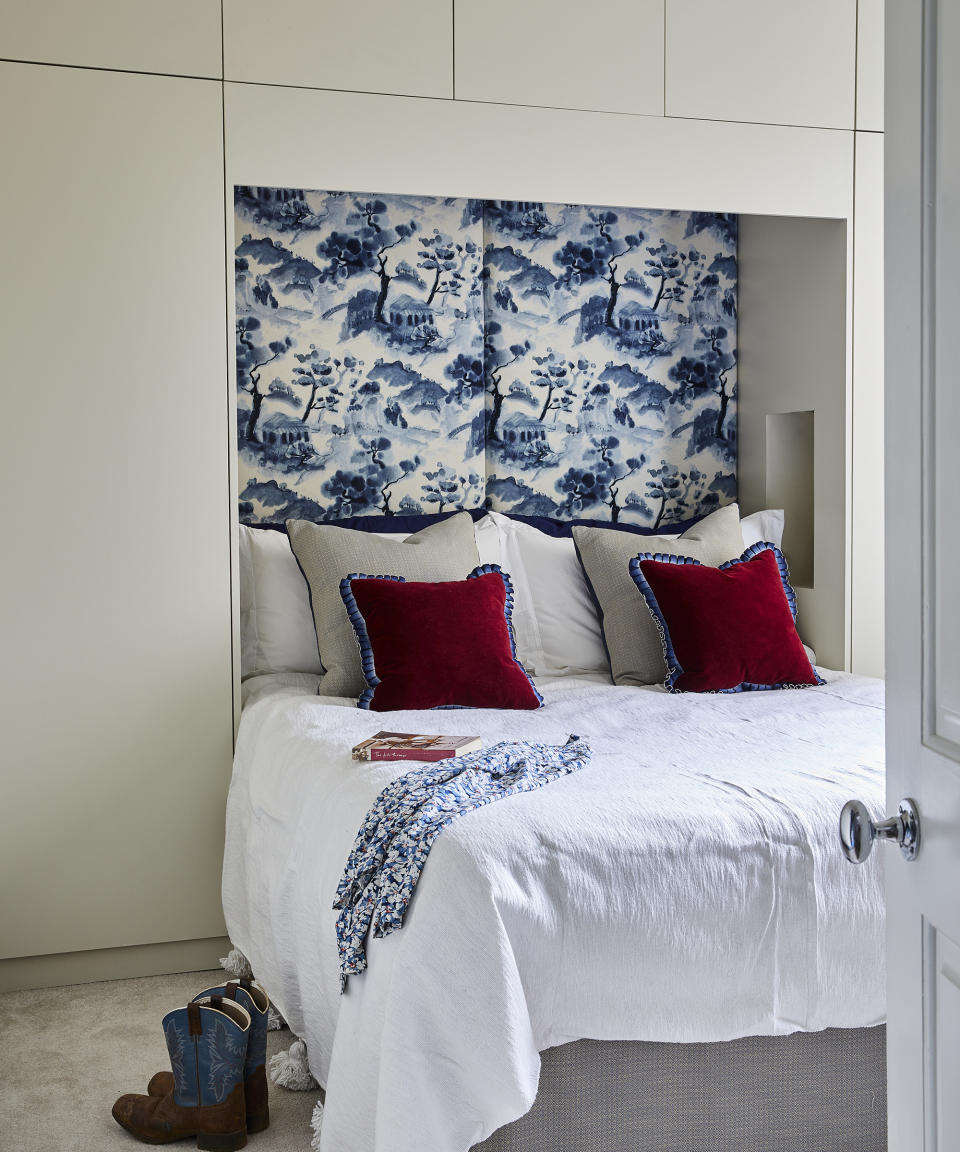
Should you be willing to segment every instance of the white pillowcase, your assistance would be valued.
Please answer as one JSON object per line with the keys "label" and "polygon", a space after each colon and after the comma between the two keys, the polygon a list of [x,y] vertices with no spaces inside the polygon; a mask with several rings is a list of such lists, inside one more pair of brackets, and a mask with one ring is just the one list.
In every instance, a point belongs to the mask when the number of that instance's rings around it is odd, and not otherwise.
{"label": "white pillowcase", "polygon": [[509,574],[509,567],[503,558],[500,529],[493,519],[491,514],[487,514],[474,524],[474,532],[481,565],[496,564]]}
{"label": "white pillowcase", "polygon": [[780,548],[782,544],[782,539],[784,527],[784,512],[781,508],[757,512],[741,519],[741,531],[743,536],[745,549],[756,543],[769,542]]}
{"label": "white pillowcase", "polygon": [[322,673],[308,586],[291,549],[285,532],[239,525],[239,558],[241,666],[241,679],[260,673],[293,672]]}
{"label": "white pillowcase", "polygon": [[[280,672],[300,672],[321,675],[324,671],[320,659],[308,584],[291,549],[286,532],[239,525],[239,544],[241,675],[243,681],[252,675]],[[499,529],[485,518],[474,525],[480,563],[502,565]],[[407,537],[396,533],[373,533],[379,537],[401,541]]]}
{"label": "white pillowcase", "polygon": [[518,657],[530,674],[546,676],[608,673],[609,667],[597,613],[590,588],[576,555],[572,539],[549,536],[534,527],[493,511],[485,518],[495,522],[500,531],[502,566],[511,576],[515,593],[513,617]]}
{"label": "white pillowcase", "polygon": [[[511,575],[515,593],[513,620],[518,658],[530,674],[542,676],[609,674],[609,666],[597,608],[571,538],[549,536],[533,526],[492,511],[476,525],[478,546],[484,561],[481,534],[486,538],[494,524],[498,531],[502,568]],[[783,510],[765,510],[741,519],[744,548],[764,540],[781,546],[784,517]],[[638,551],[642,550],[644,537],[637,535]],[[661,534],[666,539],[677,539],[677,534]]]}

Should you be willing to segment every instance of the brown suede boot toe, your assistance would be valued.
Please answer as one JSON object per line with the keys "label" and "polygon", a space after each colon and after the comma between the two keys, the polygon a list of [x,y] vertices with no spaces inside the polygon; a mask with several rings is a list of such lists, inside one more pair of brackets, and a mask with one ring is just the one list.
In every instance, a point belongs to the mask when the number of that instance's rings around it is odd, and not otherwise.
{"label": "brown suede boot toe", "polygon": [[134,1104],[136,1098],[135,1094],[124,1094],[114,1104],[112,1110],[113,1118],[123,1127],[129,1131],[132,1120],[132,1116]]}
{"label": "brown suede boot toe", "polygon": [[163,1097],[153,1097],[129,1093],[120,1097],[113,1106],[112,1115],[117,1122],[140,1141],[155,1144],[167,1143],[184,1137],[169,1123],[170,1119],[166,1114],[167,1109],[162,1107],[165,1101]]}

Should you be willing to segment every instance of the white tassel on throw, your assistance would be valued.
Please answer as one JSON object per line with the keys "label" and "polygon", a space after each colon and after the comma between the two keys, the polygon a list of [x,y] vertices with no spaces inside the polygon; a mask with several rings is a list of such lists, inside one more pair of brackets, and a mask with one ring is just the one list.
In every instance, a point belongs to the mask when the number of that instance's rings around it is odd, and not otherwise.
{"label": "white tassel on throw", "polygon": [[317,1083],[310,1072],[307,1060],[307,1049],[304,1041],[297,1038],[286,1052],[280,1052],[271,1058],[269,1066],[270,1070],[270,1079],[278,1086],[294,1091],[306,1091],[316,1089]]}
{"label": "white tassel on throw", "polygon": [[313,1135],[311,1141],[311,1148],[316,1152],[320,1152],[320,1143],[324,1109],[323,1102],[318,1100],[313,1112],[310,1124]]}
{"label": "white tassel on throw", "polygon": [[233,948],[227,955],[219,960],[220,965],[230,976],[238,979],[243,978],[252,978],[252,970],[248,960],[239,949]]}

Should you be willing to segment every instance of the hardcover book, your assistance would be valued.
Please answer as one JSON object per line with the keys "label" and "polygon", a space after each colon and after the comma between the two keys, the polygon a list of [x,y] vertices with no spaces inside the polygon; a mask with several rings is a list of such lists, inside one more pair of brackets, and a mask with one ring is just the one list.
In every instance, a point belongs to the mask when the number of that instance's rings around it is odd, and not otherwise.
{"label": "hardcover book", "polygon": [[480,749],[483,743],[479,737],[418,734],[381,731],[352,748],[352,759],[357,760],[371,761],[384,760],[407,760],[434,761],[466,754]]}

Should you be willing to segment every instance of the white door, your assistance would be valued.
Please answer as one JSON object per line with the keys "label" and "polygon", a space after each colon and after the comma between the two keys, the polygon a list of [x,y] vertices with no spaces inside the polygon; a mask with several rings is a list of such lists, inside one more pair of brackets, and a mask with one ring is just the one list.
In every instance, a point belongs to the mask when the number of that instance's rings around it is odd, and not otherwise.
{"label": "white door", "polygon": [[916,800],[921,823],[918,859],[908,864],[894,845],[883,846],[888,908],[888,1059],[890,1152],[956,1152],[960,1147],[960,358],[957,353],[960,330],[960,4],[955,0],[888,0],[886,98],[886,575],[888,815],[906,796]]}

